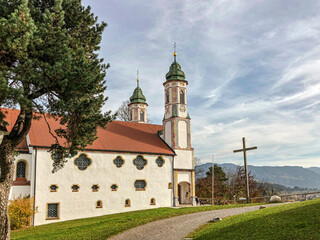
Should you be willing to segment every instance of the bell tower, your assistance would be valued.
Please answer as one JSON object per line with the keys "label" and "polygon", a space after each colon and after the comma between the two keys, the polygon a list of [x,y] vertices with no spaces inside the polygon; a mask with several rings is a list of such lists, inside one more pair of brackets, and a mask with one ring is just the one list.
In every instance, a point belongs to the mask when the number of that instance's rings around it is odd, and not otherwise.
{"label": "bell tower", "polygon": [[146,98],[143,94],[142,90],[139,86],[139,79],[137,76],[137,86],[134,91],[132,96],[130,98],[130,104],[128,105],[129,109],[129,115],[130,121],[138,123],[147,123],[147,108],[148,104],[146,102]]}
{"label": "bell tower", "polygon": [[181,149],[191,149],[190,117],[187,111],[187,87],[188,83],[185,79],[185,75],[181,68],[180,64],[176,60],[177,53],[174,51],[174,61],[171,65],[169,71],[166,75],[166,80],[163,84],[165,89],[165,113],[163,121],[164,131],[164,138],[167,144],[174,149],[178,148]]}
{"label": "bell tower", "polygon": [[176,59],[178,54],[174,50],[174,60],[170,67],[169,71],[166,75],[166,80],[163,84],[165,93],[165,112],[163,122],[163,137],[166,143],[175,151],[176,155],[174,159],[174,205],[177,206],[181,204],[190,204],[195,205],[195,178],[194,155],[194,151],[191,145],[191,120],[187,111],[187,87],[188,83],[185,79],[185,75]]}

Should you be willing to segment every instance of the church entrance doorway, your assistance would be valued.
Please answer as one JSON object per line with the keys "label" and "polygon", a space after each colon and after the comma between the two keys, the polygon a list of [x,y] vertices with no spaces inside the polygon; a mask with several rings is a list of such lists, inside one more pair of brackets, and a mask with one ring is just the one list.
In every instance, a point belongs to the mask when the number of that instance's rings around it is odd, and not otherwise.
{"label": "church entrance doorway", "polygon": [[186,182],[180,182],[178,185],[179,202],[179,204],[190,204],[191,202],[191,198],[190,193],[191,195],[190,188],[190,183]]}

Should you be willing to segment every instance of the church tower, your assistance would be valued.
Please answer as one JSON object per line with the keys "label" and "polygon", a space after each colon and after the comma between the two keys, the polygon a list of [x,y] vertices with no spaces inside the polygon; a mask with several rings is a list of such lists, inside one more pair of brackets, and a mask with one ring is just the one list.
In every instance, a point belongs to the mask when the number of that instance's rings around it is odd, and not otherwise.
{"label": "church tower", "polygon": [[129,109],[129,115],[130,121],[138,123],[147,123],[147,108],[148,104],[146,102],[146,98],[143,94],[142,90],[139,86],[139,78],[137,78],[137,86],[134,91],[132,96],[130,98],[130,104],[128,105]]}
{"label": "church tower", "polygon": [[171,65],[169,71],[166,75],[166,81],[163,83],[165,92],[165,113],[163,121],[164,137],[165,142],[174,150],[177,155],[174,161],[175,195],[175,205],[184,204],[195,204],[195,187],[194,164],[194,151],[191,145],[191,130],[190,126],[191,120],[187,111],[187,87],[188,83],[185,79],[185,75],[176,59],[177,55],[176,50],[174,53],[174,61]]}

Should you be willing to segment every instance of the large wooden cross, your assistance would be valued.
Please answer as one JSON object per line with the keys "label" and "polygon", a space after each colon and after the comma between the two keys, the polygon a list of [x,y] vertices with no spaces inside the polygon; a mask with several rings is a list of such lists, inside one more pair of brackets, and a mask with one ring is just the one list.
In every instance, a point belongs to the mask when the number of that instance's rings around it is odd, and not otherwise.
{"label": "large wooden cross", "polygon": [[243,136],[242,140],[243,144],[243,148],[242,149],[234,150],[232,151],[235,153],[239,152],[243,152],[244,156],[245,176],[246,174],[246,198],[248,204],[250,202],[249,189],[249,184],[248,173],[247,162],[247,158],[246,151],[253,150],[257,149],[256,145],[255,147],[246,148],[245,136],[244,138]]}

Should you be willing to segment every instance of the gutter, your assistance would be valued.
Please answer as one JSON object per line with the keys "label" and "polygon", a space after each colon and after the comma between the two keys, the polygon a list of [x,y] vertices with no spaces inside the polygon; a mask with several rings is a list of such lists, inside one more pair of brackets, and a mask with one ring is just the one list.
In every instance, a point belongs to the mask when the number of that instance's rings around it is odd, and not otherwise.
{"label": "gutter", "polygon": [[175,175],[174,170],[175,172],[174,168],[174,164],[175,156],[173,156],[172,165],[172,175],[173,189],[172,187],[173,191],[173,200],[172,198],[173,202],[173,207],[175,207]]}
{"label": "gutter", "polygon": [[[173,152],[172,154],[166,153],[148,152],[131,151],[115,150],[109,150],[95,149],[91,149],[77,150],[80,152],[84,151],[89,152],[101,152],[122,153],[139,154],[144,154],[157,155],[174,156],[176,155],[174,151],[167,145]],[[50,146],[46,146],[32,145],[28,145],[31,147],[46,149],[50,149],[52,147]]]}
{"label": "gutter", "polygon": [[[35,165],[34,174],[34,194],[33,198],[34,198],[33,206],[34,212],[36,208],[35,204],[36,200],[36,175],[37,159],[37,150],[38,150],[36,146],[35,151],[35,163],[34,167]],[[35,219],[35,212],[33,215],[33,224],[32,224],[34,227]]]}

